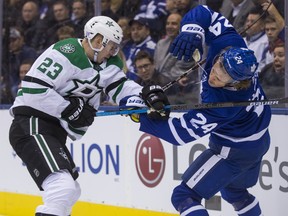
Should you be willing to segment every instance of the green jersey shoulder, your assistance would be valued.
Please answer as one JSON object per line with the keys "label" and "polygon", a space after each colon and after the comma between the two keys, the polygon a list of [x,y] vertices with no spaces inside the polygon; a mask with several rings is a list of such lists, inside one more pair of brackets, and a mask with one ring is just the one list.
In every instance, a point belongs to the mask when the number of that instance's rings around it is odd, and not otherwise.
{"label": "green jersey shoulder", "polygon": [[72,64],[82,70],[87,68],[91,67],[91,66],[90,62],[85,53],[84,49],[81,45],[80,43],[80,39],[74,38],[67,38],[69,39],[62,40],[54,44],[53,48],[51,48],[56,50],[66,57],[70,62]]}

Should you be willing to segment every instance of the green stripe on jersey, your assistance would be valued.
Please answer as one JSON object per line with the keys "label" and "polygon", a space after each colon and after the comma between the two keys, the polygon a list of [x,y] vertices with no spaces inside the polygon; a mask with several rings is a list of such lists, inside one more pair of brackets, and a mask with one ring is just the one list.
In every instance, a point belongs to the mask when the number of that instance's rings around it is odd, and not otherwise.
{"label": "green stripe on jersey", "polygon": [[92,67],[88,58],[86,54],[85,53],[84,49],[79,43],[77,38],[67,38],[69,39],[62,40],[56,43],[52,48],[58,51],[66,57],[70,62],[72,64],[76,67],[80,68],[81,70]]}
{"label": "green stripe on jersey", "polygon": [[121,91],[124,85],[124,83],[127,81],[122,82],[119,86],[118,86],[116,91],[112,97],[112,99],[115,103],[116,101],[116,99],[119,94]]}
{"label": "green stripe on jersey", "polygon": [[120,58],[119,56],[114,56],[110,58],[109,58],[107,62],[107,67],[110,65],[114,65],[120,68],[121,69],[123,69],[123,62]]}
{"label": "green stripe on jersey", "polygon": [[[49,89],[47,88],[30,88],[22,87],[22,89],[21,94],[25,93],[30,94],[39,94],[44,93]],[[19,93],[20,95],[20,92]]]}
{"label": "green stripe on jersey", "polygon": [[85,130],[77,129],[74,128],[69,125],[68,124],[69,129],[74,132],[74,133],[79,134],[83,136],[86,132]]}
{"label": "green stripe on jersey", "polygon": [[22,88],[20,88],[17,93],[17,96],[23,96],[23,92]]}

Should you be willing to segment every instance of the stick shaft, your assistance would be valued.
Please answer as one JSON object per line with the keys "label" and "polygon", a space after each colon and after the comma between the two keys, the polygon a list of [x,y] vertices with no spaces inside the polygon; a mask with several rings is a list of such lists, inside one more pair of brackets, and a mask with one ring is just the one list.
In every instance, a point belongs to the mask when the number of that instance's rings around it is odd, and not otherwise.
{"label": "stick shaft", "polygon": [[193,71],[197,69],[203,64],[206,62],[206,59],[201,60],[203,61],[197,62],[196,63],[193,67],[189,69],[177,78],[174,80],[168,83],[162,87],[163,91],[165,91],[171,87],[173,85],[180,80],[185,77]]}
{"label": "stick shaft", "polygon": [[[188,104],[174,105],[170,105],[165,107],[166,109],[170,109],[172,111],[186,111],[192,109],[204,109],[219,108],[230,107],[249,106],[270,105],[275,105],[288,103],[288,97],[285,98],[273,99],[272,99],[253,101],[228,102],[203,103],[201,104]],[[144,108],[133,110],[119,110],[119,106],[114,108],[116,109],[108,111],[98,111],[96,114],[97,118],[99,116],[121,115],[126,115],[135,114],[146,113],[148,110],[148,108]]]}

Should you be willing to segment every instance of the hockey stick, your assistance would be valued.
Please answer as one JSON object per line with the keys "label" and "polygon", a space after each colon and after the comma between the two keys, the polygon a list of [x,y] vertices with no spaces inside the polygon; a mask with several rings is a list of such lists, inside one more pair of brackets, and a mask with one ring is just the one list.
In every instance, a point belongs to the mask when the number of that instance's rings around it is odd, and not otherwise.
{"label": "hockey stick", "polygon": [[197,69],[206,62],[206,59],[203,59],[203,60],[199,62],[195,61],[197,63],[194,66],[189,69],[179,76],[179,77],[163,86],[162,88],[165,92],[168,89],[177,82],[188,75],[193,71]]}
{"label": "hockey stick", "polygon": [[[250,106],[269,105],[273,105],[284,104],[288,103],[288,97],[284,97],[286,98],[272,99],[253,101],[249,101],[229,102],[220,102],[210,103],[194,104],[190,104],[170,105],[166,106],[165,109],[169,109],[172,111],[186,111],[192,109],[209,109],[216,108],[233,107]],[[96,113],[96,117],[100,116],[121,115],[126,115],[135,114],[146,113],[149,109],[145,107],[145,108],[138,109],[132,110],[119,110],[119,107],[115,107],[115,109],[114,110],[106,111],[99,111]]]}

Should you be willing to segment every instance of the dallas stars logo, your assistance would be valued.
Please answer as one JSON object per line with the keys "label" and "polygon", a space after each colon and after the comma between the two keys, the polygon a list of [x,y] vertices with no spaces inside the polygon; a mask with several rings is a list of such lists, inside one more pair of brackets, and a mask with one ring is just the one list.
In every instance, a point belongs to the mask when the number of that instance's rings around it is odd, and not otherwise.
{"label": "dallas stars logo", "polygon": [[89,80],[85,80],[73,79],[74,87],[72,87],[68,92],[67,90],[67,95],[73,95],[77,96],[90,98],[94,96],[96,94],[101,92],[103,88],[104,87],[99,86],[98,84],[100,77],[98,73],[93,79]]}
{"label": "dallas stars logo", "polygon": [[107,20],[106,25],[110,26],[108,27],[114,26],[113,22],[112,21],[108,21]]}
{"label": "dallas stars logo", "polygon": [[75,46],[71,44],[66,44],[62,46],[61,45],[60,49],[62,52],[67,53],[71,53],[75,52]]}

